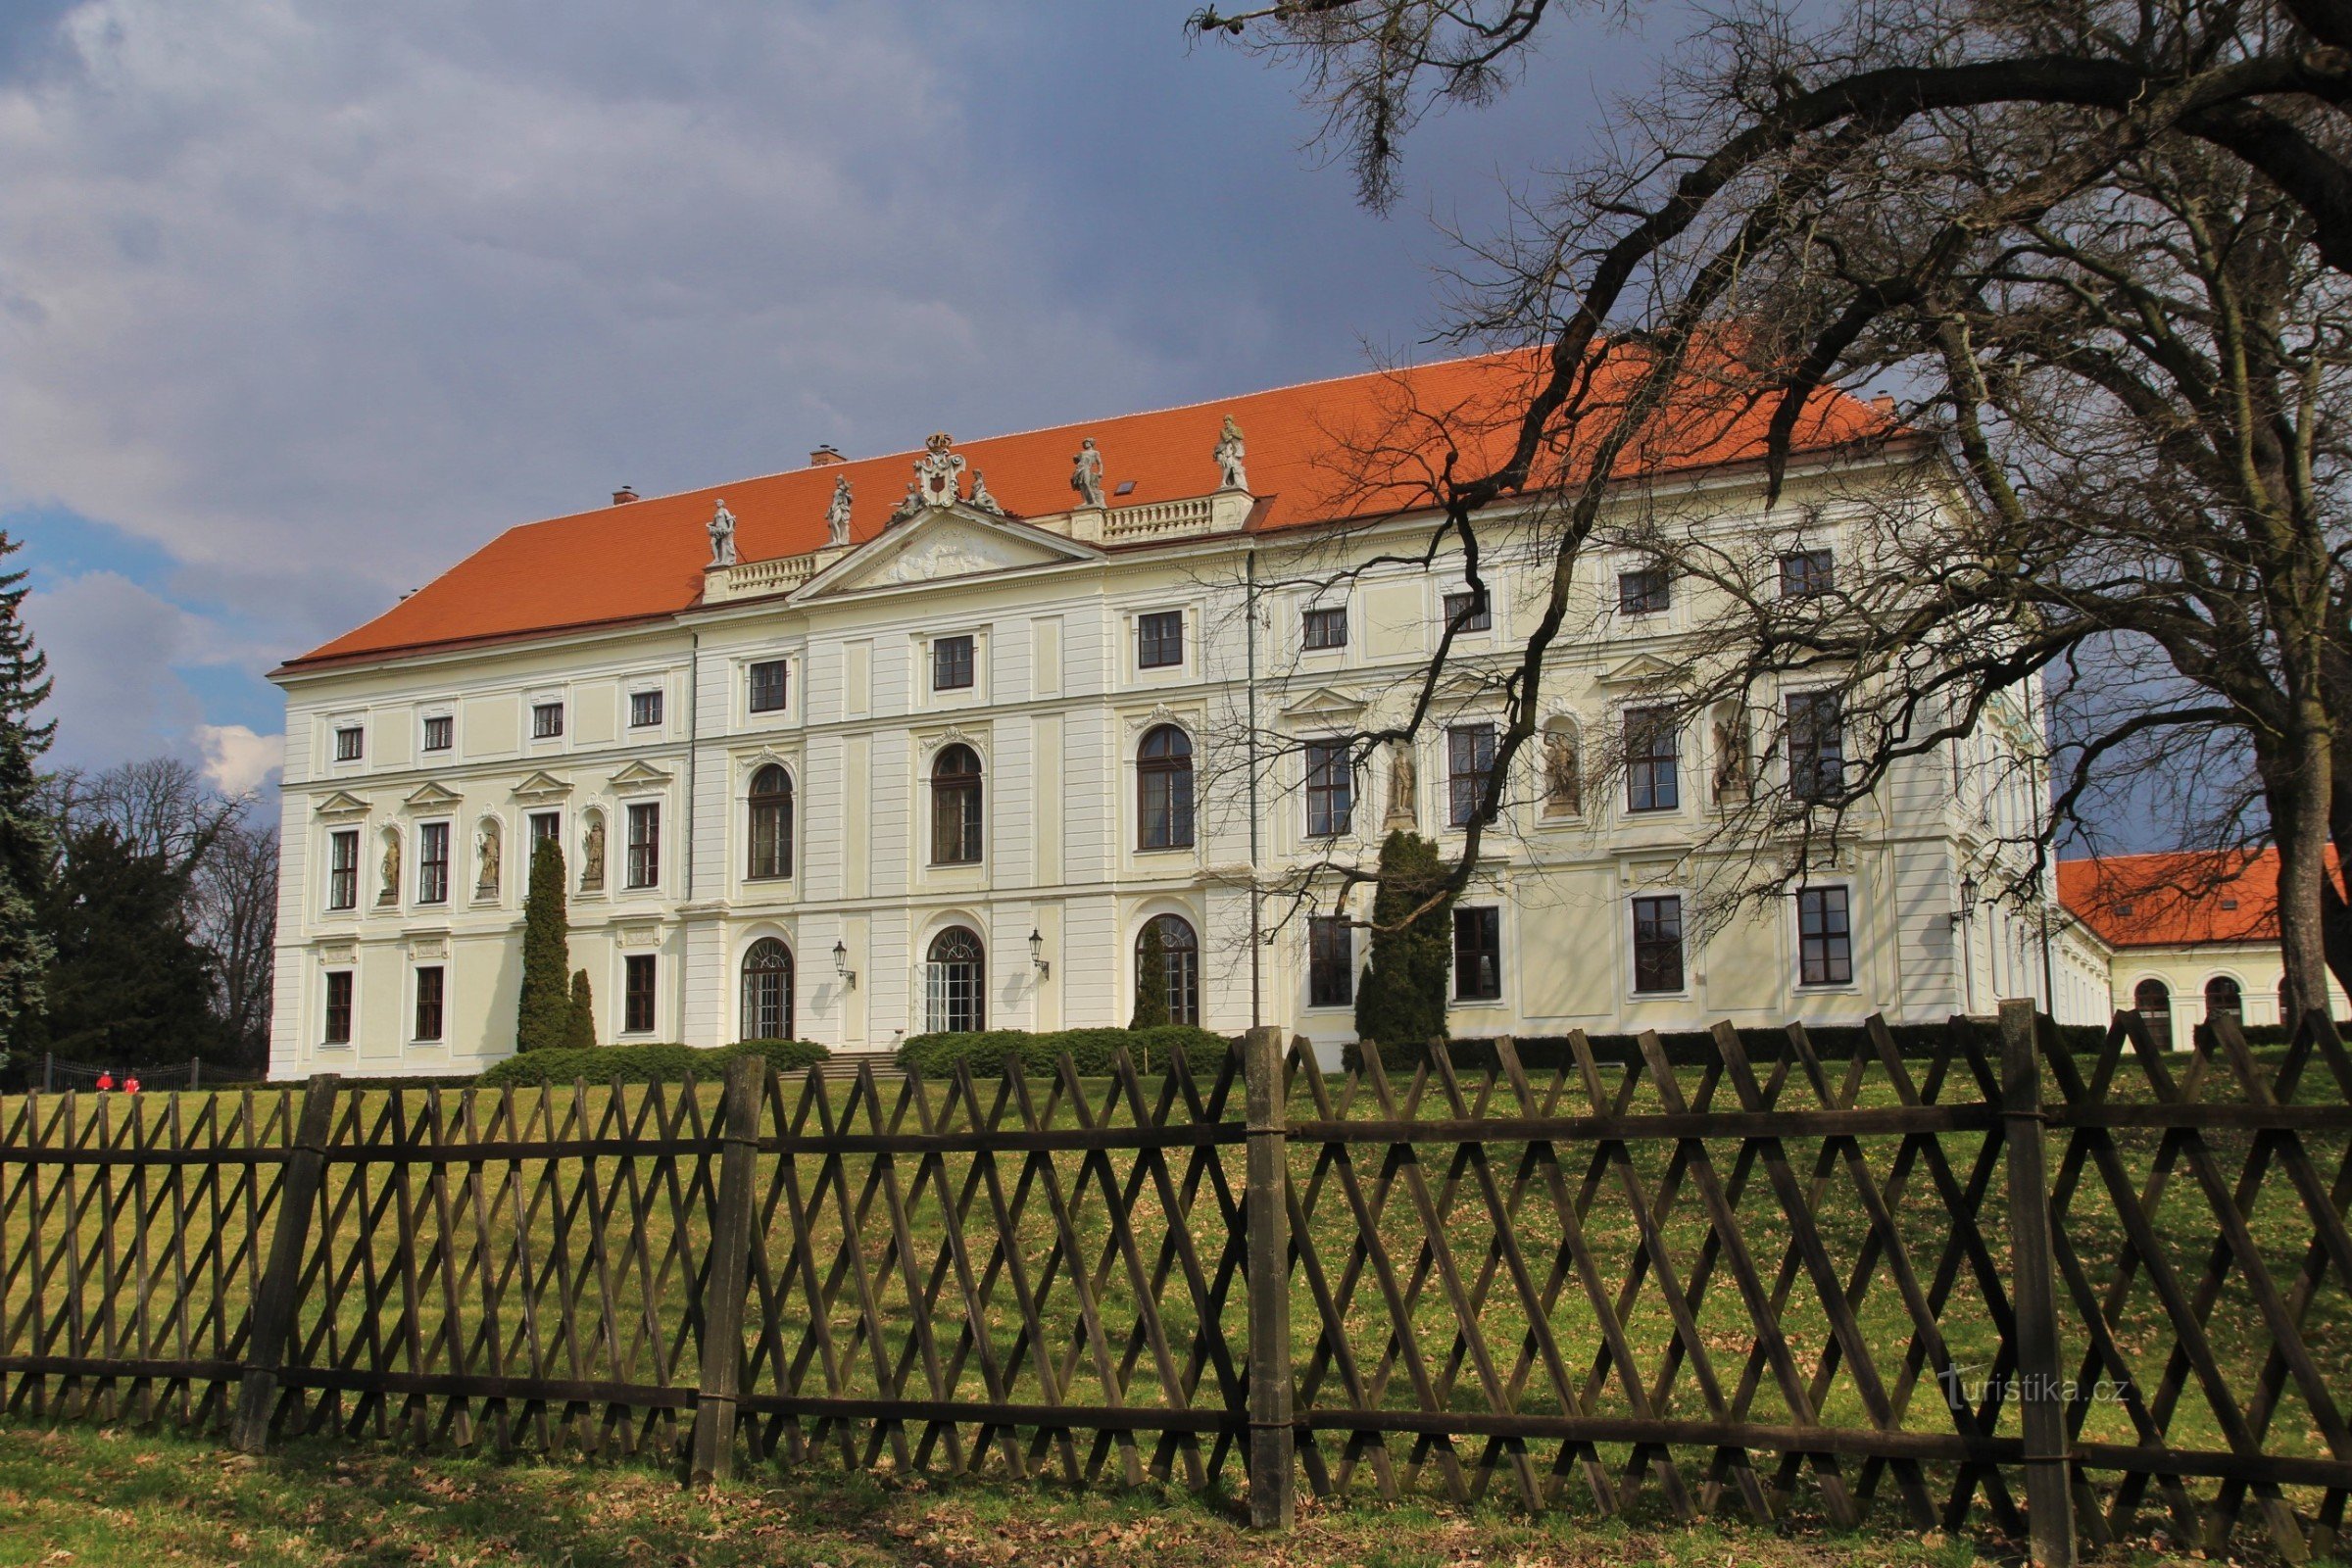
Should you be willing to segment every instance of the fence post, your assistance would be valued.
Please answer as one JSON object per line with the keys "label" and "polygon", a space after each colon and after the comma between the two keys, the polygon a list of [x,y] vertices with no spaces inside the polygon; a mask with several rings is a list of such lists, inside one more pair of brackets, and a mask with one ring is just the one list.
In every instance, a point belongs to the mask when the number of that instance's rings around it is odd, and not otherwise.
{"label": "fence post", "polygon": [[2077,1560],[2076,1525],[2072,1508],[2065,1377],[2060,1360],[2039,1046],[2040,1021],[2034,1001],[2002,1001],[1999,1013],[2003,1050],[2001,1107],[2006,1145],[2012,1274],[2011,1291],[2017,1337],[2017,1379],[2029,1516],[2030,1557],[2040,1568],[2073,1568]]}
{"label": "fence post", "polygon": [[1249,1030],[1245,1037],[1247,1277],[1250,1449],[1249,1492],[1251,1528],[1264,1531],[1287,1531],[1294,1525],[1296,1507],[1289,1270],[1290,1231],[1287,1198],[1288,1138],[1282,1032],[1274,1027]]}
{"label": "fence post", "polygon": [[732,1475],[743,1364],[742,1335],[753,1217],[759,1117],[766,1068],[765,1058],[748,1053],[728,1064],[724,1084],[720,1161],[703,1302],[699,1395],[693,1432],[690,1477],[695,1486],[727,1479]]}
{"label": "fence post", "polygon": [[231,1447],[250,1455],[265,1451],[298,1304],[296,1298],[314,1212],[318,1207],[340,1075],[324,1072],[311,1077],[280,1185],[270,1252],[251,1309],[252,1330],[230,1439]]}

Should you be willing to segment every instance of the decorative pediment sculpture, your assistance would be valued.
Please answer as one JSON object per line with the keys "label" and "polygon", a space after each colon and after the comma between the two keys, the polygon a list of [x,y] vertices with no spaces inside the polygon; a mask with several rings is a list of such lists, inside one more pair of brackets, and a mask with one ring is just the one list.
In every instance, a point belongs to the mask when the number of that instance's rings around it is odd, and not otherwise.
{"label": "decorative pediment sculpture", "polygon": [[1245,465],[1246,447],[1242,430],[1231,416],[1227,415],[1223,420],[1221,434],[1212,452],[1219,470],[1221,489],[1247,491],[1248,483]]}
{"label": "decorative pediment sculpture", "polygon": [[982,473],[975,468],[972,477],[972,483],[967,503],[970,507],[996,516],[1007,515],[1004,509],[988,490]]}
{"label": "decorative pediment sculpture", "polygon": [[1103,484],[1103,460],[1093,438],[1084,438],[1079,452],[1074,455],[1070,486],[1080,496],[1080,506],[1099,510],[1105,506]]}
{"label": "decorative pediment sculpture", "polygon": [[846,474],[836,478],[826,516],[828,531],[828,547],[842,547],[849,543],[852,509],[852,488]]}
{"label": "decorative pediment sculpture", "polygon": [[707,527],[711,547],[710,567],[727,567],[735,565],[738,560],[735,540],[736,519],[726,507],[722,498],[717,501],[714,513]]}

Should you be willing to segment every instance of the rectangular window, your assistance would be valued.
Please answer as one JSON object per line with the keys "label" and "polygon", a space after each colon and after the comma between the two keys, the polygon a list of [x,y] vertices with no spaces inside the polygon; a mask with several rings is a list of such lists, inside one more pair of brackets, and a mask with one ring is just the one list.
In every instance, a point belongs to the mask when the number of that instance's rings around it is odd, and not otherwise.
{"label": "rectangular window", "polygon": [[1683,925],[1680,896],[1636,897],[1633,902],[1634,939],[1634,990],[1637,994],[1681,992],[1684,988]]}
{"label": "rectangular window", "polygon": [[538,845],[542,843],[557,843],[560,847],[562,815],[559,811],[531,812],[528,818],[529,839],[534,854]]}
{"label": "rectangular window", "polygon": [[1352,1004],[1353,959],[1351,923],[1341,916],[1310,916],[1308,921],[1309,1005],[1319,1007],[1347,1006]]}
{"label": "rectangular window", "polygon": [[362,759],[364,751],[364,730],[359,725],[337,727],[334,732],[334,760],[339,761],[356,761]]}
{"label": "rectangular window", "polygon": [[1453,996],[1458,1001],[1497,1001],[1502,995],[1500,973],[1501,954],[1499,909],[1494,907],[1455,908],[1454,929]]}
{"label": "rectangular window", "polygon": [[1836,796],[1842,787],[1842,742],[1840,705],[1836,691],[1790,693],[1787,700],[1788,777],[1791,796],[1801,801],[1820,801]]}
{"label": "rectangular window", "polygon": [[1848,985],[1853,977],[1848,889],[1841,887],[1799,890],[1798,897],[1800,956],[1800,985]]}
{"label": "rectangular window", "polygon": [[1630,616],[1664,612],[1670,608],[1671,596],[1670,577],[1664,568],[1652,567],[1621,572],[1618,578],[1620,612]]}
{"label": "rectangular window", "polygon": [[1496,744],[1495,728],[1491,723],[1450,728],[1447,732],[1448,754],[1448,824],[1458,828],[1470,822],[1485,802],[1489,774],[1494,762]]}
{"label": "rectangular window", "polygon": [[1181,665],[1184,659],[1184,617],[1182,612],[1164,612],[1140,615],[1137,622],[1139,668],[1155,668]]}
{"label": "rectangular window", "polygon": [[631,888],[651,888],[658,884],[660,873],[660,849],[661,808],[659,803],[634,803],[627,808],[627,886]]}
{"label": "rectangular window", "polygon": [[1343,743],[1309,743],[1305,748],[1307,825],[1308,837],[1334,837],[1349,832],[1352,805],[1351,776],[1347,746]]}
{"label": "rectangular window", "polygon": [[338,910],[354,909],[358,903],[360,833],[355,829],[332,831],[329,842],[328,908]]}
{"label": "rectangular window", "polygon": [[1484,591],[1466,589],[1444,596],[1444,621],[1463,633],[1492,630],[1491,607]]}
{"label": "rectangular window", "polygon": [[561,702],[535,704],[532,708],[532,734],[534,739],[561,738],[564,729],[564,709]]}
{"label": "rectangular window", "polygon": [[426,752],[442,752],[452,750],[454,745],[454,718],[448,715],[427,716],[423,721],[422,750]]}
{"label": "rectangular window", "polygon": [[352,1038],[352,1013],[354,979],[352,971],[342,970],[330,972],[325,976],[325,1013],[322,1039],[324,1044],[335,1045],[349,1044]]}
{"label": "rectangular window", "polygon": [[415,1040],[421,1042],[434,1042],[443,1039],[445,970],[439,966],[418,967],[415,972]]}
{"label": "rectangular window", "polygon": [[446,902],[449,898],[451,828],[448,822],[421,823],[418,832],[418,872],[417,899],[420,904],[437,904]]}
{"label": "rectangular window", "polygon": [[1784,598],[1802,598],[1829,594],[1834,588],[1834,553],[1826,548],[1785,554],[1780,559],[1780,595]]}
{"label": "rectangular window", "polygon": [[1303,646],[1309,650],[1343,649],[1348,643],[1348,613],[1345,607],[1329,608],[1309,608],[1303,613],[1302,628]]}
{"label": "rectangular window", "polygon": [[1674,809],[1679,806],[1679,740],[1672,709],[1654,708],[1628,710],[1624,720],[1627,762],[1628,809],[1638,811]]}
{"label": "rectangular window", "polygon": [[651,955],[629,955],[624,959],[623,1031],[629,1033],[647,1033],[656,1029],[656,1004],[657,957]]}
{"label": "rectangular window", "polygon": [[756,713],[781,711],[786,709],[788,702],[788,661],[778,660],[756,662],[748,666],[749,710]]}
{"label": "rectangular window", "polygon": [[660,726],[663,719],[663,693],[660,690],[633,692],[630,697],[630,724],[634,729]]}
{"label": "rectangular window", "polygon": [[935,691],[970,689],[974,684],[974,638],[969,635],[937,638],[932,645],[932,684]]}

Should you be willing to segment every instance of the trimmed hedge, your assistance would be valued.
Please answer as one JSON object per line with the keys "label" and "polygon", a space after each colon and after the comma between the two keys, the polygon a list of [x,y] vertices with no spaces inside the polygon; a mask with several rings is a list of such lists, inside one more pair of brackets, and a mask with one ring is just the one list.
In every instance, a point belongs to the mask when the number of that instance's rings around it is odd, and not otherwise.
{"label": "trimmed hedge", "polygon": [[910,1035],[895,1052],[900,1067],[929,1077],[950,1077],[958,1063],[968,1061],[978,1075],[998,1072],[1008,1055],[1018,1057],[1026,1074],[1057,1074],[1060,1054],[1069,1053],[1080,1076],[1105,1076],[1112,1071],[1115,1054],[1123,1047],[1139,1073],[1166,1063],[1174,1051],[1181,1049],[1194,1068],[1202,1070],[1221,1062],[1230,1045],[1225,1037],[1193,1026],[1169,1025],[1150,1029],[1093,1028],[1042,1033],[1012,1030]]}
{"label": "trimmed hedge", "polygon": [[[1844,1061],[1868,1046],[1867,1031],[1859,1025],[1807,1025],[1807,1035],[1824,1061]],[[1532,1071],[1573,1066],[1573,1058],[1566,1037],[1516,1037],[1513,1044],[1522,1065]],[[1717,1051],[1710,1032],[1661,1032],[1659,1040],[1670,1064],[1697,1065],[1716,1060]],[[1947,1024],[1889,1025],[1889,1033],[1900,1054],[1907,1057],[1930,1056],[1941,1050]],[[1753,1061],[1776,1062],[1788,1054],[1788,1040],[1783,1028],[1741,1028],[1738,1034]],[[1603,1063],[1633,1063],[1642,1060],[1638,1034],[1597,1034],[1589,1037],[1596,1060]],[[1458,1070],[1483,1070],[1496,1065],[1499,1059],[1492,1039],[1461,1039],[1447,1043],[1452,1061]],[[1382,1048],[1381,1064],[1389,1073],[1411,1073],[1427,1056],[1427,1045]],[[2095,1052],[2105,1041],[2106,1026],[2061,1026],[2060,1036],[2075,1053]],[[1343,1071],[1353,1072],[1361,1065],[1361,1042],[1348,1042],[1343,1049]],[[1987,1036],[1987,1051],[1997,1054],[1998,1040]]]}
{"label": "trimmed hedge", "polygon": [[809,1041],[752,1041],[710,1050],[674,1045],[639,1045],[579,1049],[540,1049],[500,1061],[479,1075],[477,1082],[484,1087],[543,1085],[583,1080],[592,1083],[620,1082],[631,1083],[683,1081],[689,1074],[705,1082],[717,1080],[731,1061],[745,1054],[760,1055],[779,1073],[799,1070],[829,1058],[827,1048]]}

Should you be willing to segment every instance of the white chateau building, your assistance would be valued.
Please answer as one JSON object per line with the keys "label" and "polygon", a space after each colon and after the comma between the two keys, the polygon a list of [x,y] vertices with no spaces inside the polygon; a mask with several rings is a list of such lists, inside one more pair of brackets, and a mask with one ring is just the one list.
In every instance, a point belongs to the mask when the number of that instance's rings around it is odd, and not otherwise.
{"label": "white chateau building", "polygon": [[[1371,864],[1385,828],[1409,823],[1446,847],[1495,715],[1473,680],[1446,699],[1413,758],[1349,772],[1319,742],[1400,701],[1445,624],[1460,576],[1372,558],[1422,553],[1430,513],[1348,481],[1345,454],[1419,431],[1432,409],[1466,423],[1527,384],[1528,361],[1489,357],[1355,377],[855,463],[822,449],[804,469],[514,527],[374,620],[273,672],[289,701],[273,1075],[472,1071],[512,1053],[530,846],[552,836],[565,853],[573,962],[592,979],[601,1039],[708,1045],[784,1035],[875,1052],[930,1028],[1122,1025],[1133,1011],[1144,927],[1160,923],[1175,1011],[1220,1031],[1272,1022],[1335,1050],[1348,1039],[1364,933],[1260,888],[1318,861]],[[1690,633],[1701,608],[1632,557],[1587,570],[1577,637],[1554,657],[1545,737],[1456,914],[1455,1035],[1692,1027],[1710,1020],[1930,1020],[2043,990],[2050,968],[2033,920],[1964,899],[2003,819],[2032,808],[2021,788],[1981,783],[2003,771],[1923,760],[1882,791],[1835,876],[1701,934],[1690,858],[1727,777],[1719,734],[1664,734],[1618,774],[1577,775],[1584,737],[1621,734],[1658,652]],[[1678,482],[1768,532],[1800,514],[1806,466],[1769,515],[1744,428],[1672,466]],[[1514,568],[1507,550],[1491,564],[1492,602],[1456,645],[1467,671],[1515,648],[1533,619],[1548,573]],[[1839,541],[1818,509],[1780,565],[1793,592],[1835,569]],[[2060,1015],[2104,1016],[2104,985],[2061,975]],[[1877,416],[1840,403],[1827,426],[1849,437]]]}

